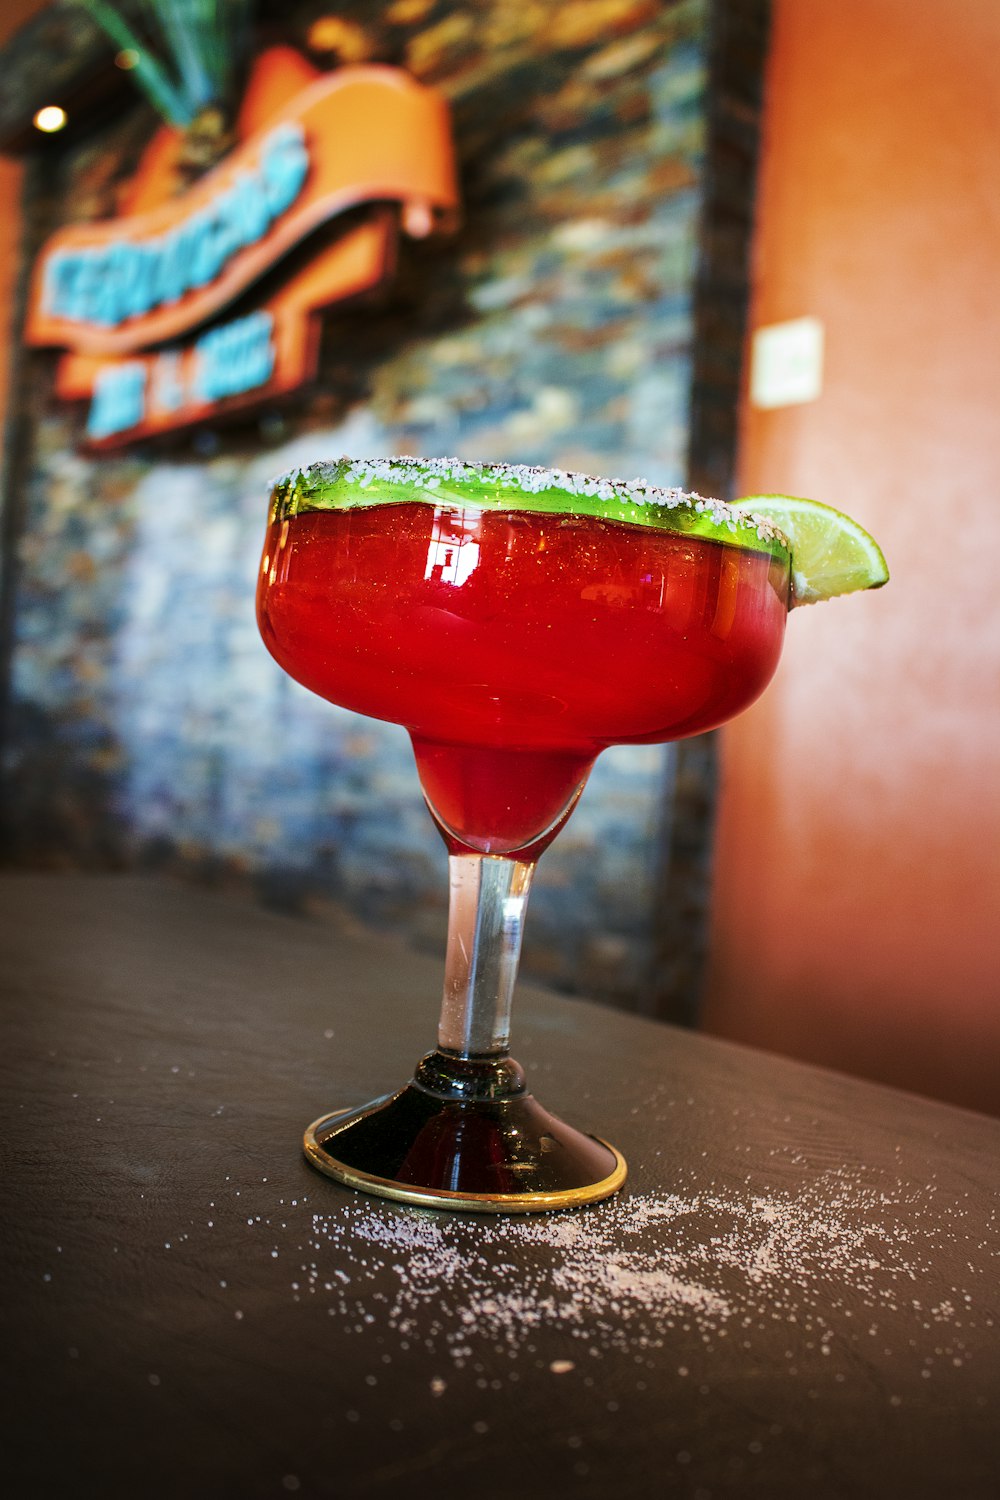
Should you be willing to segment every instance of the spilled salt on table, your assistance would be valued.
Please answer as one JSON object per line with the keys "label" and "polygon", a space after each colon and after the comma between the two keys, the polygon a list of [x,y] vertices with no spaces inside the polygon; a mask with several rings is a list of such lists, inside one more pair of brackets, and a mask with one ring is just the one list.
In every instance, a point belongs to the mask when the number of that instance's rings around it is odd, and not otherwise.
{"label": "spilled salt on table", "polygon": [[[934,1243],[944,1228],[937,1217],[918,1235],[893,1210],[904,1204],[843,1174],[827,1174],[796,1193],[745,1194],[713,1186],[684,1195],[661,1193],[636,1194],[569,1214],[496,1220],[443,1214],[362,1199],[314,1213],[294,1296],[318,1296],[346,1331],[361,1334],[373,1327],[440,1352],[459,1368],[486,1349],[511,1359],[536,1352],[536,1338],[546,1329],[583,1344],[589,1357],[619,1350],[640,1359],[668,1343],[676,1331],[698,1338],[708,1351],[732,1332],[749,1348],[753,1333],[780,1323],[789,1327],[791,1373],[799,1356],[827,1355],[838,1337],[884,1339],[880,1319],[919,1323],[948,1316],[955,1335],[942,1355],[954,1362],[964,1353],[955,1300],[920,1298],[921,1283],[934,1284]],[[575,1359],[549,1360],[553,1374],[574,1374]],[[963,1317],[972,1326],[971,1296],[964,1292]]]}

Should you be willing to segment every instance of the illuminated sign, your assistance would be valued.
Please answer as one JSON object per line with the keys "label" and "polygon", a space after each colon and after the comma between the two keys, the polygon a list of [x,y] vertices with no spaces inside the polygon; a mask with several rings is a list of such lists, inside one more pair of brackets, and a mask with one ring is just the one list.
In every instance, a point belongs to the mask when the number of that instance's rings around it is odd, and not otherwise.
{"label": "illuminated sign", "polygon": [[[25,336],[29,344],[64,348],[55,388],[64,399],[91,398],[86,435],[89,446],[110,446],[187,425],[293,390],[315,372],[320,310],[380,285],[393,271],[398,224],[413,237],[452,227],[459,205],[445,101],[400,70],[378,66],[347,67],[302,85],[303,60],[279,47],[259,58],[251,77],[240,122],[242,141],[222,162],[181,195],[171,194],[172,177],[164,166],[180,137],[164,127],[142,161],[131,195],[141,210],[114,220],[65,226],[48,240],[34,268]],[[281,262],[325,225],[324,242],[304,265],[298,256],[290,270]],[[336,218],[354,209],[349,226],[330,241]],[[257,281],[277,269],[266,288],[250,306]]]}
{"label": "illuminated sign", "polygon": [[233,181],[214,193],[207,204],[190,209],[177,227],[158,234],[123,226],[102,242],[53,249],[43,260],[43,278],[37,312],[39,325],[62,329],[115,328],[177,304],[186,293],[203,289],[219,279],[240,251],[258,244],[300,195],[309,169],[309,152],[301,125],[287,124],[268,134],[251,169],[237,171]]}

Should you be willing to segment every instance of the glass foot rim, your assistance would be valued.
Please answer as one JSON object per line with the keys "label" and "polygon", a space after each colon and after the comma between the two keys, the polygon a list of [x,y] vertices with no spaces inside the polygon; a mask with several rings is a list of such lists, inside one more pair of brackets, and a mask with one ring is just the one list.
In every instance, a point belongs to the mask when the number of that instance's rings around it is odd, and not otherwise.
{"label": "glass foot rim", "polygon": [[335,1123],[340,1118],[346,1123],[357,1118],[357,1110],[340,1109],[319,1117],[303,1133],[303,1151],[308,1162],[325,1175],[351,1188],[373,1195],[415,1206],[485,1213],[541,1212],[583,1206],[612,1196],[625,1184],[628,1171],[626,1160],[613,1145],[595,1134],[588,1137],[610,1152],[614,1159],[614,1168],[605,1178],[577,1187],[546,1191],[526,1191],[518,1193],[479,1193],[427,1188],[397,1182],[340,1162],[320,1140],[321,1135],[335,1140]]}

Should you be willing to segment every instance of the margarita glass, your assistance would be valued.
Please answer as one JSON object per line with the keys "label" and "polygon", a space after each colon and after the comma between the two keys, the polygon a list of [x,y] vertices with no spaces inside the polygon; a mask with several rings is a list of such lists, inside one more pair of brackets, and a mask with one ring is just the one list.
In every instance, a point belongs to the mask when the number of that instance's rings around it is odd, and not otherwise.
{"label": "margarita glass", "polygon": [[708,730],[738,713],[759,695],[777,668],[791,596],[789,545],[771,522],[689,494],[535,468],[400,458],[317,464],[282,477],[274,487],[258,586],[258,622],[269,652],[294,679],[334,703],[408,728],[427,805],[449,849],[451,893],[444,990],[437,1049],[421,1060],[406,1087],[359,1110],[326,1115],[306,1130],[305,1152],[314,1165],[344,1183],[396,1199],[468,1209],[518,1212],[584,1203],[614,1193],[625,1179],[626,1165],[617,1149],[558,1120],[537,1104],[507,1048],[526,899],[536,861],[570,815],[599,752],[610,745],[661,742]]}

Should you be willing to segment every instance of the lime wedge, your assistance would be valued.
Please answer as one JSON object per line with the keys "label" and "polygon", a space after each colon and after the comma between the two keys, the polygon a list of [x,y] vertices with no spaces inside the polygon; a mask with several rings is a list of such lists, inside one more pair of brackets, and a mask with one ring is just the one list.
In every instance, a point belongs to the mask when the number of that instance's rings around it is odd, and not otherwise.
{"label": "lime wedge", "polygon": [[762,516],[775,524],[789,541],[792,555],[792,604],[799,605],[821,601],[841,594],[880,587],[888,580],[889,574],[883,553],[873,538],[848,515],[813,500],[773,494],[743,497],[731,503],[734,509]]}

